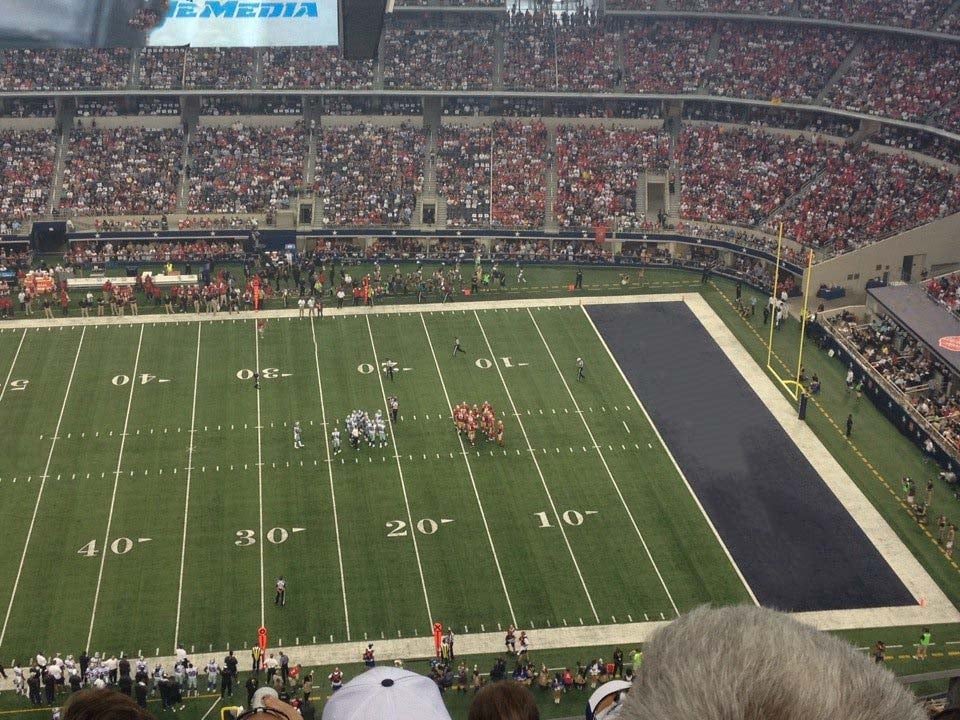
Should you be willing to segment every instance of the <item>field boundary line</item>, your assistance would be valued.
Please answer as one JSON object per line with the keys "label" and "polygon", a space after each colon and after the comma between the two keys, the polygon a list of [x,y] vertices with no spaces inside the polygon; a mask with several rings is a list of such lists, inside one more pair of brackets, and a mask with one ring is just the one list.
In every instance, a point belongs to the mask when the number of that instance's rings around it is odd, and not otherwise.
{"label": "field boundary line", "polygon": [[183,582],[187,541],[190,493],[193,467],[192,462],[194,447],[196,408],[201,342],[201,330],[204,323],[197,323],[197,342],[195,366],[195,374],[193,387],[189,446],[186,473],[186,481],[183,526],[176,615],[174,646],[175,649],[179,641],[179,632],[181,617]]}
{"label": "field boundary line", "polygon": [[[517,622],[512,603],[506,584],[490,529],[487,520],[486,515],[475,480],[467,451],[461,433],[456,432],[461,450],[468,472],[472,488],[477,501],[483,523],[499,577],[507,601],[512,623],[516,628]],[[450,399],[425,319],[423,313],[419,314],[428,342],[448,408],[452,413],[453,409]]]}
{"label": "field boundary line", "polygon": [[[262,427],[259,381],[257,381],[256,394],[257,422],[257,440],[258,460],[257,464],[258,484],[258,498],[259,520],[258,540],[260,583],[260,627],[265,627],[264,543],[265,538],[263,531],[264,524],[263,520],[262,445],[261,433]],[[252,325],[254,330],[255,342],[255,373],[260,374],[259,329],[255,321]]]}
{"label": "field boundary line", "polygon": [[40,486],[28,530],[16,576],[14,582],[4,620],[0,633],[0,648],[3,642],[22,573],[26,556],[31,539],[50,466],[59,435],[60,429],[68,400],[85,335],[85,327],[82,331],[61,406],[60,412],[41,480]]}
{"label": "field boundary line", "polygon": [[[583,588],[592,612],[597,623],[599,623],[599,616],[594,605],[593,601],[565,530],[564,525],[537,459],[517,408],[498,363],[493,363],[507,396],[525,441],[546,494],[555,518]],[[493,350],[479,316],[478,312],[474,309],[473,313],[483,336],[491,357],[497,357]]]}
{"label": "field boundary line", "polygon": [[759,606],[759,602],[756,596],[723,540],[682,470],[649,414],[602,335],[584,306],[580,308],[621,377],[633,396],[645,418],[687,489],[714,535],[716,539],[754,604]]}
{"label": "field boundary line", "polygon": [[311,316],[310,321],[317,375],[318,388],[323,428],[324,445],[326,453],[334,523],[340,579],[345,617],[346,637],[347,641],[351,641],[349,614],[345,584],[345,576],[343,563],[335,489],[332,467],[333,462],[330,450],[329,438],[327,430],[329,427],[326,416],[319,358],[319,348],[316,336],[314,320]]}
{"label": "field boundary line", "polygon": [[[437,303],[427,307],[414,303],[369,307],[324,308],[324,319],[357,316],[429,313],[457,313],[464,314],[478,310],[521,309],[528,307],[561,307],[587,305],[632,304],[662,302],[683,302],[688,295],[699,295],[698,292],[632,295],[612,295],[576,296],[557,298],[489,300],[466,301],[453,306]],[[77,327],[88,326],[208,322],[226,322],[256,319],[299,319],[299,309],[243,311],[227,315],[221,314],[216,315],[191,313],[143,315],[116,317],[112,316],[96,317],[61,317],[48,320],[40,318],[9,320],[4,322],[4,327],[13,329],[28,328]]]}
{"label": "field boundary line", "polygon": [[385,410],[396,462],[408,520],[408,526],[411,530],[410,534],[412,539],[428,617],[428,628],[432,626],[434,621],[425,582],[425,578],[421,561],[408,497],[392,420],[389,410],[382,375],[382,371],[377,353],[369,317],[367,315],[366,323],[375,363],[375,370],[381,390]]}
{"label": "field boundary line", "polygon": [[106,531],[101,549],[101,562],[99,568],[96,588],[91,611],[91,619],[85,648],[90,648],[93,633],[106,558],[108,553],[108,546],[121,470],[134,392],[136,386],[143,335],[145,326],[141,325],[133,370],[130,382],[130,388],[119,450],[114,482],[108,514]]}
{"label": "field boundary line", "polygon": [[577,414],[580,418],[615,490],[644,549],[667,596],[676,615],[680,616],[680,612],[660,570],[630,509],[594,435],[579,405],[566,380],[544,335],[531,310],[527,307],[527,312],[531,319],[569,396],[573,403]]}
{"label": "field boundary line", "polygon": [[10,382],[11,377],[21,350],[29,330],[25,328],[22,335],[5,380],[2,389],[0,389],[0,402],[2,402]]}

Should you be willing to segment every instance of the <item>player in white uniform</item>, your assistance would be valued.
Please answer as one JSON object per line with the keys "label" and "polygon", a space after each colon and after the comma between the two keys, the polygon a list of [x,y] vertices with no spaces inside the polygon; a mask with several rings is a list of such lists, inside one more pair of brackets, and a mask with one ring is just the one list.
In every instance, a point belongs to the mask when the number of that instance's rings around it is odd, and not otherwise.
{"label": "player in white uniform", "polygon": [[187,692],[188,696],[192,692],[194,696],[198,695],[197,679],[198,675],[198,670],[192,663],[188,663],[185,673],[187,680]]}
{"label": "player in white uniform", "polygon": [[368,443],[370,447],[374,447],[376,440],[376,428],[374,423],[368,420],[367,421],[365,427],[366,427],[367,437]]}
{"label": "player in white uniform", "polygon": [[26,696],[27,692],[26,687],[23,669],[19,665],[15,659],[13,665],[13,674],[14,676],[13,681],[16,694]]}
{"label": "player in white uniform", "polygon": [[300,449],[304,447],[304,443],[302,441],[302,430],[299,422],[295,422],[293,427],[294,449]]}
{"label": "player in white uniform", "polygon": [[215,660],[211,659],[206,666],[207,678],[207,691],[212,692],[216,689],[218,676],[219,672],[219,668]]}
{"label": "player in white uniform", "polygon": [[386,426],[382,419],[379,419],[376,424],[376,427],[381,448],[387,447],[387,443]]}
{"label": "player in white uniform", "polygon": [[341,451],[341,443],[340,432],[338,428],[335,428],[331,434],[332,443],[334,452],[334,454],[339,454]]}

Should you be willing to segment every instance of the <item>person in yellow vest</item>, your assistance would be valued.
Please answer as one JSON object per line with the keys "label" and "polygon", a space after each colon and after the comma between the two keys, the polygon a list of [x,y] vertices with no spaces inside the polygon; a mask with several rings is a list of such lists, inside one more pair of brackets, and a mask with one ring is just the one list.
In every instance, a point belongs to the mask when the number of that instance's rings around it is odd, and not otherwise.
{"label": "person in yellow vest", "polygon": [[932,639],[932,635],[929,628],[924,628],[921,635],[917,648],[917,653],[913,658],[919,660],[924,660],[927,658],[928,648],[930,646]]}
{"label": "person in yellow vest", "polygon": [[261,667],[262,651],[259,645],[254,645],[251,651],[252,667],[252,671],[258,678]]}

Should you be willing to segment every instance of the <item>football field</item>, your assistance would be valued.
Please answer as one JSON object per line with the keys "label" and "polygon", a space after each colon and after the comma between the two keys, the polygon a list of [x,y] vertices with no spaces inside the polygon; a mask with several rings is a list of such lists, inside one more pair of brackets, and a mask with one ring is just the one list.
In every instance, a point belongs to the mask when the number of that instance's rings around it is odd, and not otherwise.
{"label": "football field", "polygon": [[[736,380],[734,367],[759,369],[722,327],[699,339],[680,326],[686,316],[702,331],[711,323],[684,310],[683,295],[646,299],[672,311],[632,312],[629,298],[584,300],[512,300],[451,307],[352,309],[320,319],[298,318],[296,312],[270,311],[261,333],[253,316],[211,315],[56,321],[0,330],[0,512],[4,553],[0,555],[0,652],[8,659],[42,651],[170,654],[178,643],[198,652],[248,648],[265,625],[272,645],[355,648],[363,641],[424,639],[439,620],[463,635],[500,633],[511,625],[537,632],[554,647],[617,638],[616,628],[668,620],[702,603],[758,602],[741,571],[746,561],[754,589],[785,590],[806,571],[762,560],[789,519],[778,510],[745,535],[737,512],[765,515],[769,509],[747,502],[741,510],[727,498],[747,498],[735,483],[759,482],[760,498],[792,492],[791,487],[736,470],[713,483],[709,448],[704,466],[687,479],[649,417],[659,416],[682,454],[685,434],[699,435],[697,401],[708,389],[690,384],[728,361],[698,356],[700,346],[730,355],[729,403],[751,396],[758,408],[782,406],[773,428],[803,445],[805,428],[789,428],[790,409],[762,374]],[[950,618],[956,614],[918,566],[862,497],[845,495],[842,470],[823,501],[832,506],[839,498],[871,540],[850,525],[843,542],[861,542],[851,573],[878,547],[906,585],[883,616],[868,609],[850,626],[858,601],[844,598],[846,570],[823,607],[841,614],[813,613],[810,620],[834,628]],[[474,447],[452,425],[451,406],[489,402],[506,425],[505,448],[480,437]],[[668,352],[645,371],[632,350],[615,358],[593,316],[626,338],[695,343],[676,366]],[[390,395],[399,398],[399,418],[387,426],[387,442],[350,447],[343,421],[351,411],[386,412]],[[822,515],[832,528],[853,522],[815,504],[796,515],[797,543],[805,543]],[[646,373],[648,399],[673,386],[649,414],[636,395],[636,372]],[[287,582],[287,604],[276,606],[273,586],[281,575]],[[836,475],[827,458],[815,464],[821,477]],[[644,334],[640,322],[665,324],[656,336]],[[294,447],[293,423],[303,427],[304,448]],[[591,637],[567,635],[563,628],[604,631]],[[335,427],[345,440],[339,453],[330,440]],[[624,309],[613,314],[599,308],[618,301]],[[577,379],[577,358],[583,358],[587,378]],[[804,454],[826,453],[821,446],[806,444]],[[654,345],[638,353],[652,360]]]}
{"label": "football field", "polygon": [[[702,602],[748,601],[746,588],[581,307],[535,307],[271,319],[260,337],[254,321],[222,317],[201,322],[113,324],[0,331],[2,458],[0,497],[5,552],[0,557],[3,656],[27,655],[39,648],[168,654],[177,643],[200,648],[245,647],[263,623],[277,642],[306,644],[427,635],[434,619],[469,632],[667,619]],[[389,428],[389,447],[345,447],[334,455],[328,434],[351,410],[382,411],[390,394],[400,399],[400,420]],[[506,423],[506,448],[479,438],[474,448],[453,429],[450,406],[489,401]],[[287,607],[276,608],[272,588],[280,575],[289,583]],[[293,422],[302,425],[306,448],[293,448]],[[589,379],[576,382],[576,356],[584,359]],[[399,363],[395,380],[378,370],[389,359]],[[258,367],[263,378],[258,392],[251,375]],[[455,336],[467,352],[452,356]]]}

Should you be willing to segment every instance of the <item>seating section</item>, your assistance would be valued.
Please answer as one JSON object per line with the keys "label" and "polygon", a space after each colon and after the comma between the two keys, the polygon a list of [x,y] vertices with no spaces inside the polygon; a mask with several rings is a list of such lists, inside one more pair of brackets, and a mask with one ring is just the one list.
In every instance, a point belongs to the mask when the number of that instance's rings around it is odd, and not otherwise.
{"label": "seating section", "polygon": [[63,177],[59,207],[78,214],[119,215],[132,214],[146,215],[168,213],[175,209],[182,170],[183,136],[181,129],[164,129],[137,127],[102,129],[78,127],[70,131],[69,144],[64,161]]}
{"label": "seating section", "polygon": [[451,125],[443,125],[437,139],[437,192],[447,202],[447,225],[451,227],[481,227],[489,224],[489,194],[491,178],[490,167],[490,149],[493,132],[490,128],[480,128]]}
{"label": "seating section", "polygon": [[926,287],[928,294],[931,298],[944,305],[948,309],[952,311],[957,311],[960,306],[960,274],[954,273],[954,274],[931,280],[926,283]]}
{"label": "seating section", "polygon": [[187,202],[189,211],[195,213],[261,213],[289,207],[291,200],[300,190],[307,144],[302,123],[289,127],[249,127],[238,124],[227,127],[200,127],[195,130],[190,143],[191,162],[188,174],[189,188]]}
{"label": "seating section", "polygon": [[504,86],[513,89],[558,89],[562,91],[608,91],[613,88],[618,73],[615,35],[605,32],[594,16],[581,12],[563,20],[550,15],[547,20],[540,16],[516,13],[511,16],[504,40]]}
{"label": "seating section", "polygon": [[680,135],[678,154],[682,175],[682,199],[679,212],[682,218],[753,227],[760,226],[767,216],[783,204],[816,174],[834,148],[824,143],[815,143],[804,137],[791,138],[781,134],[772,134],[756,128],[723,129],[718,126],[687,127]]}
{"label": "seating section", "polygon": [[918,42],[912,39],[895,40],[889,37],[875,37],[865,41],[863,50],[843,77],[831,90],[829,103],[839,108],[864,112],[902,120],[918,121],[943,108],[960,96],[960,74],[955,70],[960,64],[960,46],[952,43]]}
{"label": "seating section", "polygon": [[0,134],[0,222],[7,224],[20,223],[45,212],[53,179],[56,139],[52,130],[26,130],[1,129]]}
{"label": "seating section", "polygon": [[130,77],[131,54],[128,48],[93,49],[89,48],[70,49],[0,49],[0,91],[29,91],[103,89],[122,89],[128,85]]}
{"label": "seating section", "polygon": [[250,48],[191,48],[187,55],[185,88],[210,89],[241,89],[252,86],[254,76],[254,54]]}
{"label": "seating section", "polygon": [[611,226],[616,223],[635,218],[637,181],[643,170],[662,171],[669,165],[670,153],[669,135],[660,132],[593,126],[560,126],[557,131],[557,185],[556,216],[561,227],[592,227],[601,223]]}
{"label": "seating section", "polygon": [[870,151],[862,147],[846,147],[829,158],[824,172],[800,201],[774,218],[774,223],[783,220],[786,234],[805,244],[832,248],[839,252],[847,251],[960,210],[960,195],[957,178],[944,169],[922,163],[905,156]]}
{"label": "seating section", "polygon": [[762,24],[745,26],[741,24],[726,23],[720,27],[720,39],[717,58],[710,66],[707,76],[712,94],[763,99],[779,98],[788,101],[813,101],[854,45],[854,37],[846,32],[830,29],[799,29],[794,26],[780,27]]}
{"label": "seating section", "polygon": [[324,128],[317,138],[317,160],[314,187],[318,202],[318,214],[326,225],[392,225],[409,224],[416,204],[416,194],[422,186],[424,149],[426,137],[422,129],[411,125],[385,127],[364,124],[355,126]]}
{"label": "seating section", "polygon": [[390,28],[385,31],[383,39],[383,79],[385,89],[404,88],[416,88],[430,90],[482,90],[491,88],[494,59],[494,37],[490,30],[451,30]]}
{"label": "seating section", "polygon": [[492,219],[495,226],[518,228],[538,228],[543,225],[545,213],[545,175],[547,164],[547,129],[540,120],[496,121],[493,127],[494,140],[493,157],[494,181]]}
{"label": "seating section", "polygon": [[714,22],[668,22],[642,23],[630,26],[623,38],[625,61],[626,88],[628,92],[645,93],[695,93],[702,85],[705,69],[705,60],[715,28]]}
{"label": "seating section", "polygon": [[277,47],[264,49],[262,57],[263,69],[263,86],[268,88],[287,89],[309,88],[314,89],[371,89],[373,84],[373,61],[349,61],[342,58],[338,48],[318,47]]}
{"label": "seating section", "polygon": [[[794,6],[793,0],[668,0],[664,9],[698,12],[719,12],[766,15],[788,15]],[[659,3],[655,0],[611,0],[607,7],[616,10],[649,10],[660,9]]]}
{"label": "seating section", "polygon": [[800,15],[807,17],[825,18],[839,21],[926,29],[933,27],[936,21],[951,6],[951,0],[799,0]]}

